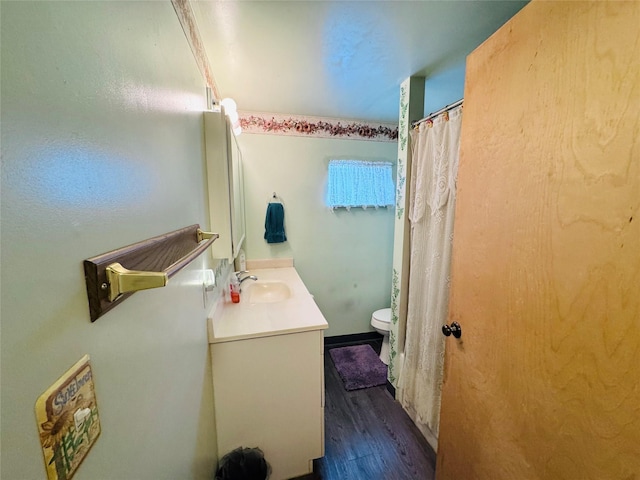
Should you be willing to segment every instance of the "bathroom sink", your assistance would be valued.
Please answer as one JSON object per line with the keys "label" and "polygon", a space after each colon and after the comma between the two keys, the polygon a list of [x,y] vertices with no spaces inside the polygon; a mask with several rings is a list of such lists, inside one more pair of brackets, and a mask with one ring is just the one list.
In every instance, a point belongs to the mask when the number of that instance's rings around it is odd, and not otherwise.
{"label": "bathroom sink", "polygon": [[253,304],[260,303],[276,303],[287,299],[291,297],[291,290],[287,284],[279,281],[260,281],[251,284],[249,291],[249,302]]}

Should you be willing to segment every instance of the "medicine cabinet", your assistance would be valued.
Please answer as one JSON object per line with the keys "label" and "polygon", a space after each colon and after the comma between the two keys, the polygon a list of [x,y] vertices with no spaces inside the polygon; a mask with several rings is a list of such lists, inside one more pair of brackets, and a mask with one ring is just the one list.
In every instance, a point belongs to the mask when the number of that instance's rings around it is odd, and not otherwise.
{"label": "medicine cabinet", "polygon": [[214,259],[228,259],[231,264],[236,257],[245,239],[245,213],[242,164],[242,155],[228,119],[223,112],[212,112],[204,112],[205,148],[209,205],[209,211],[211,226],[219,235],[219,239],[212,245],[212,255]]}

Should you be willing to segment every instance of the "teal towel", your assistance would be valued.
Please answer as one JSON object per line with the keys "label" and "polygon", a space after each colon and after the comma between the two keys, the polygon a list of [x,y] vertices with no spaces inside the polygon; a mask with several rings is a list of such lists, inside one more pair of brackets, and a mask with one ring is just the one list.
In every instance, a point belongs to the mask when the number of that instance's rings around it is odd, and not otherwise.
{"label": "teal towel", "polygon": [[279,243],[284,242],[287,240],[284,229],[284,206],[280,203],[269,203],[267,209],[265,221],[265,230],[264,239],[266,239],[267,243]]}

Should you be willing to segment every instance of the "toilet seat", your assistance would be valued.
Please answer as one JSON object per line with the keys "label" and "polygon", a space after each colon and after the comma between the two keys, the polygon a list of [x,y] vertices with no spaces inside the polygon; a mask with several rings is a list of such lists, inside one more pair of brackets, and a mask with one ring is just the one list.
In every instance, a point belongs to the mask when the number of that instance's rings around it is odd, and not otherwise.
{"label": "toilet seat", "polygon": [[391,317],[391,308],[378,309],[372,314],[371,323],[372,327],[381,335],[383,339],[379,356],[380,360],[386,365],[389,365],[390,346],[389,341]]}
{"label": "toilet seat", "polygon": [[371,321],[371,325],[375,328],[388,331],[390,327],[391,315],[391,308],[380,309],[375,311],[372,315]]}

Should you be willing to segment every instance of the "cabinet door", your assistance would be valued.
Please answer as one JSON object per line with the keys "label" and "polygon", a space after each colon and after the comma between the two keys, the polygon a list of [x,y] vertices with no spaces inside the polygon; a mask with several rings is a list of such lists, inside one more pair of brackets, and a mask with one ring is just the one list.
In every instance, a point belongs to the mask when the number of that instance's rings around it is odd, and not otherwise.
{"label": "cabinet door", "polygon": [[324,383],[321,378],[323,371],[322,330],[211,344],[211,354],[218,448],[219,457],[240,446],[261,448],[273,470],[271,479],[276,480],[286,479],[310,473],[312,460],[324,455],[324,436],[323,410],[321,406]]}

